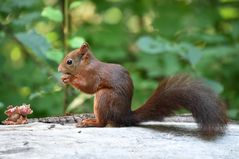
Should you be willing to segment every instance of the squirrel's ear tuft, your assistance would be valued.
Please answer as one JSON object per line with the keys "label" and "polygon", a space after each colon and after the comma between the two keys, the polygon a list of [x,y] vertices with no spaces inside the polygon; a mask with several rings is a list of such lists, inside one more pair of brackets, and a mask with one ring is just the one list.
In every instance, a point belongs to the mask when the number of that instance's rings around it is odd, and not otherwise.
{"label": "squirrel's ear tuft", "polygon": [[89,44],[86,42],[84,42],[81,46],[80,48],[81,52],[86,52],[89,48]]}

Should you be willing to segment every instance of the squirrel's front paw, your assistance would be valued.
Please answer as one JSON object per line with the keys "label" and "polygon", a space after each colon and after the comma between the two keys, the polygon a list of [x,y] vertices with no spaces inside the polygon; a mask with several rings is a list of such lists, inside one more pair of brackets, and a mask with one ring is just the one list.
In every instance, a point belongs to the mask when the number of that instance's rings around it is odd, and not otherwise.
{"label": "squirrel's front paw", "polygon": [[67,84],[71,82],[71,78],[72,76],[68,74],[63,74],[61,78],[61,79],[64,84]]}

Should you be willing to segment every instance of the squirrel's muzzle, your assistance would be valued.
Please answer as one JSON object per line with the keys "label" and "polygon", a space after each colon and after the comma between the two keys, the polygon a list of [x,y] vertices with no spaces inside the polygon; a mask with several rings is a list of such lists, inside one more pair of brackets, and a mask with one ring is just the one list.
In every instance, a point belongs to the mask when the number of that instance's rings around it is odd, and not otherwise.
{"label": "squirrel's muzzle", "polygon": [[62,66],[60,64],[58,67],[58,72],[62,72]]}

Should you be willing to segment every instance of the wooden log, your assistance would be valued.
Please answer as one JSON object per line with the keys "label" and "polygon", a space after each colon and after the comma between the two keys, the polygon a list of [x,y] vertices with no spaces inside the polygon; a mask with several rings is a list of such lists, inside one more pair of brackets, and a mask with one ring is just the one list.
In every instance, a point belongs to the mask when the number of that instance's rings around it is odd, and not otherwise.
{"label": "wooden log", "polygon": [[[62,124],[54,123],[43,123],[36,119],[30,120],[31,123],[24,125],[0,125],[0,159],[7,159],[26,158],[33,159],[52,158],[63,159],[94,158],[106,159],[109,158],[119,159],[136,158],[144,158],[181,159],[190,159],[195,158],[202,159],[237,159],[239,156],[239,125],[235,123],[230,123],[224,135],[211,139],[202,138],[198,132],[197,125],[195,124],[190,116],[180,116],[178,117],[171,117],[162,122],[148,122],[136,127],[123,127],[117,128],[113,127],[99,128],[76,128],[74,122]],[[84,118],[84,116],[79,118]]]}

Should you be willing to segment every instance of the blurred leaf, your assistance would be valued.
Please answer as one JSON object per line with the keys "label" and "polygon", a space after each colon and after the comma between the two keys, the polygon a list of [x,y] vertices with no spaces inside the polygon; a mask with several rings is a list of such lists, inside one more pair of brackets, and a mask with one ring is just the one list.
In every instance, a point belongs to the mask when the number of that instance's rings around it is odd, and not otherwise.
{"label": "blurred leaf", "polygon": [[35,92],[30,94],[29,99],[30,100],[32,100],[36,98],[43,97],[41,96],[45,95],[45,91],[38,91],[40,92]]}
{"label": "blurred leaf", "polygon": [[[158,83],[158,81],[148,79],[146,80],[138,73],[137,72],[133,72],[131,75],[133,82],[136,87],[136,89],[135,87],[136,91],[145,90],[153,90],[157,87]],[[148,97],[143,97],[146,98]]]}
{"label": "blurred leaf", "polygon": [[231,34],[234,39],[237,39],[239,36],[239,21],[232,23],[232,30]]}
{"label": "blurred leaf", "polygon": [[237,119],[238,113],[239,115],[238,109],[232,109],[228,110],[228,116],[233,119]]}
{"label": "blurred leaf", "polygon": [[208,44],[213,44],[227,42],[228,38],[227,40],[227,37],[224,36],[219,34],[213,34],[211,35],[207,34],[199,33],[195,35],[194,40],[200,40],[207,43]]}
{"label": "blurred leaf", "polygon": [[159,58],[159,56],[155,55],[151,55],[151,56],[147,54],[140,54],[139,57],[141,57],[137,60],[136,64],[137,68],[141,70],[145,70],[150,76],[151,77],[157,77],[161,75],[162,75],[163,71],[162,72],[162,67],[160,67]]}
{"label": "blurred leaf", "polygon": [[116,7],[112,7],[108,9],[107,9],[104,14],[103,18],[106,23],[111,24],[117,24],[121,21],[122,17],[122,13],[120,9]]}
{"label": "blurred leaf", "polygon": [[43,17],[46,17],[51,20],[57,22],[62,22],[63,18],[63,16],[60,10],[52,8],[53,7],[48,7],[44,8],[44,9],[41,14]]}
{"label": "blurred leaf", "polygon": [[[125,33],[121,26],[122,25],[106,25],[98,27],[94,28],[90,28],[92,29],[88,31],[90,35],[88,35],[90,39],[92,39],[95,43],[100,45],[102,48],[102,46],[109,47],[119,48],[119,46],[124,45],[127,41],[128,39],[126,35],[125,37]],[[85,37],[86,39],[86,36],[82,36]],[[92,36],[93,33],[94,36]],[[107,44],[106,42],[107,40]]]}
{"label": "blurred leaf", "polygon": [[69,8],[72,9],[74,9],[80,6],[82,2],[78,1],[75,1],[71,3]]}
{"label": "blurred leaf", "polygon": [[188,43],[181,43],[180,46],[182,48],[183,52],[181,52],[182,56],[192,64],[190,65],[194,65],[193,66],[198,63],[202,56],[202,54],[200,50],[194,46]]}
{"label": "blurred leaf", "polygon": [[49,83],[51,84],[46,85],[43,87],[41,87],[41,90],[35,92],[30,94],[29,99],[29,100],[33,100],[37,98],[41,98],[47,96],[47,95],[52,94],[58,92],[62,90],[62,89],[63,88],[58,85],[53,83]]}
{"label": "blurred leaf", "polygon": [[64,55],[62,51],[56,50],[51,50],[46,52],[46,57],[51,60],[57,63],[61,63],[60,62],[62,59]]}
{"label": "blurred leaf", "polygon": [[154,39],[150,37],[144,36],[145,37],[141,37],[137,42],[137,47],[138,45],[139,49],[146,53],[153,54],[164,53],[162,52],[176,53],[180,55],[187,60],[194,66],[201,58],[202,55],[200,50],[191,44],[187,43],[183,43],[179,44],[173,43],[164,39],[160,37],[156,37],[158,38],[155,40]]}
{"label": "blurred leaf", "polygon": [[68,112],[72,112],[71,111],[76,109],[82,105],[85,101],[93,97],[91,96],[93,95],[83,94],[82,93],[76,97],[69,105],[67,109]]}
{"label": "blurred leaf", "polygon": [[201,58],[203,56],[201,54],[194,49],[190,49],[190,51],[189,49],[185,57],[187,59],[188,59],[189,62],[193,65],[197,64]]}
{"label": "blurred leaf", "polygon": [[222,84],[218,82],[213,80],[205,79],[205,83],[218,94],[220,94],[223,90],[224,89]]}
{"label": "blurred leaf", "polygon": [[170,76],[174,75],[180,71],[178,70],[181,70],[180,60],[176,54],[173,54],[167,53],[162,56],[164,56],[163,58],[164,60],[160,63],[162,63],[161,66],[163,69],[160,70],[162,70],[162,74],[165,76]]}
{"label": "blurred leaf", "polygon": [[85,41],[85,39],[81,37],[73,37],[73,38],[69,40],[69,43],[72,49],[73,47],[75,49],[76,48],[80,48],[80,47]]}
{"label": "blurred leaf", "polygon": [[32,31],[28,32],[18,33],[15,35],[18,40],[27,48],[31,50],[32,52],[41,57],[45,57],[45,53],[51,48],[51,46],[48,42],[43,36],[39,34],[34,31]]}
{"label": "blurred leaf", "polygon": [[205,47],[202,51],[204,55],[204,56],[209,57],[220,57],[227,56],[229,54],[233,53],[237,53],[239,50],[239,44],[235,45],[227,45],[211,46],[210,48],[210,46],[206,48]]}
{"label": "blurred leaf", "polygon": [[57,78],[60,83],[61,81],[61,79],[62,73],[58,72],[55,72],[54,77],[56,77]]}
{"label": "blurred leaf", "polygon": [[0,101],[0,109],[4,108],[4,103]]}
{"label": "blurred leaf", "polygon": [[[189,7],[188,5],[184,5],[180,3],[175,2],[174,6],[173,4],[169,5],[171,3],[169,2],[168,1],[168,5],[164,5],[165,1],[161,3],[155,3],[154,6],[158,8],[155,10],[156,14],[160,15],[161,16],[157,16],[153,22],[153,26],[159,30],[157,31],[161,34],[159,35],[168,36],[166,37],[172,36],[179,30],[183,27],[186,27],[185,26],[185,19],[188,17],[187,14]],[[193,21],[191,19],[190,23],[192,24]],[[184,23],[184,26],[183,25]]]}
{"label": "blurred leaf", "polygon": [[219,8],[219,12],[223,18],[227,19],[238,18],[239,17],[238,8],[233,7],[229,6],[231,7],[223,7]]}
{"label": "blurred leaf", "polygon": [[20,26],[26,26],[26,24],[28,24],[32,22],[40,17],[40,12],[32,12],[27,14],[21,15],[17,20],[16,18],[13,22],[13,24],[19,27]]}
{"label": "blurred leaf", "polygon": [[14,0],[2,0],[1,3],[0,7],[0,11],[8,13],[13,11],[17,9],[27,8],[31,8],[36,5],[40,3],[40,1],[34,0],[20,0],[22,1]]}
{"label": "blurred leaf", "polygon": [[136,43],[140,50],[141,50],[146,53],[153,54],[162,53],[160,52],[164,51],[164,46],[163,48],[161,43],[161,45],[156,41],[152,38],[147,36],[144,36],[140,38],[137,42],[138,43]]}
{"label": "blurred leaf", "polygon": [[29,7],[32,7],[34,5],[39,4],[39,1],[25,0],[20,1],[12,0],[7,0],[8,2],[9,3],[10,3],[14,6],[20,8],[27,7],[25,8]]}
{"label": "blurred leaf", "polygon": [[124,61],[127,57],[126,50],[125,52],[124,48],[120,48],[116,49],[111,47],[101,47],[103,48],[98,48],[94,49],[93,47],[94,50],[98,49],[97,50],[95,53],[96,56],[103,61],[108,62],[114,62],[119,63]]}

